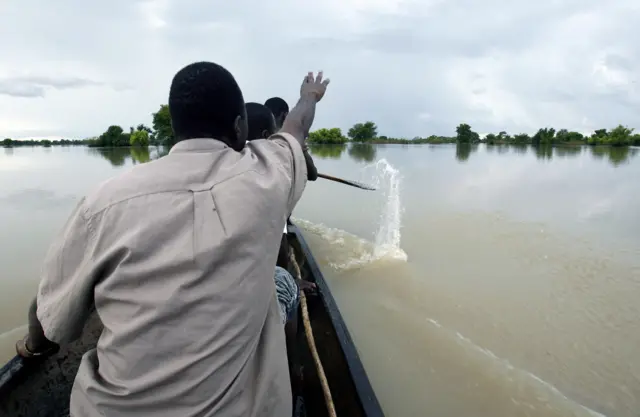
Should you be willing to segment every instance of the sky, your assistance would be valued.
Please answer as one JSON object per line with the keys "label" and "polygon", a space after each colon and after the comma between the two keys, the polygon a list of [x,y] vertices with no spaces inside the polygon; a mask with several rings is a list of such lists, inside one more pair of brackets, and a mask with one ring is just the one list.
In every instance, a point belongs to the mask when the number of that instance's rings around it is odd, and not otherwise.
{"label": "sky", "polygon": [[151,124],[151,116],[167,98],[172,75],[189,63],[205,60],[223,65],[235,76],[247,101],[262,102],[272,96],[281,96],[293,106],[305,73],[322,69],[332,82],[317,110],[314,127],[340,127],[345,131],[355,123],[373,120],[380,134],[396,137],[455,135],[455,127],[463,121],[482,134],[490,132],[531,133],[544,126],[588,132],[621,124],[640,128],[640,88],[637,82],[640,68],[640,1],[634,0],[447,0],[325,0],[321,2],[278,0],[266,2],[243,0],[116,0],[91,2],[76,0],[3,0],[0,7],[0,138],[61,137],[76,139],[100,135],[109,125],[134,126],[140,123]]}

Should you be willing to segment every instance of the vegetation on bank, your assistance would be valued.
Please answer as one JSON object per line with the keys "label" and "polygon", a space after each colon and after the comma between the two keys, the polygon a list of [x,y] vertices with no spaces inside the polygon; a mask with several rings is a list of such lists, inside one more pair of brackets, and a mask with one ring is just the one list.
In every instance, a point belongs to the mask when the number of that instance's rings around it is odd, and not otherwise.
{"label": "vegetation on bank", "polygon": [[32,139],[26,140],[17,140],[6,138],[0,142],[1,146],[6,148],[15,147],[19,147],[23,146],[27,147],[40,146],[46,147],[59,146],[86,146],[89,142],[86,140],[72,140],[68,139],[52,140],[36,140]]}
{"label": "vegetation on bank", "polygon": [[620,125],[609,131],[605,129],[596,130],[592,135],[586,136],[578,132],[561,129],[557,131],[553,128],[541,128],[533,135],[522,133],[511,135],[504,131],[499,132],[498,134],[490,133],[483,138],[467,124],[463,123],[456,127],[456,135],[450,137],[433,135],[425,138],[417,137],[410,139],[395,138],[378,135],[378,129],[374,122],[368,121],[364,123],[358,123],[348,130],[346,137],[339,128],[323,128],[310,133],[309,142],[319,144],[337,144],[351,142],[379,144],[404,144],[481,143],[486,143],[492,145],[506,144],[539,145],[556,145],[561,144],[584,145],[600,145],[619,146],[640,145],[640,134],[634,133],[634,129]]}
{"label": "vegetation on bank", "polygon": [[136,128],[130,127],[129,132],[124,132],[122,127],[115,125],[109,126],[105,132],[96,138],[90,139],[87,144],[91,147],[119,147],[136,146],[140,147],[145,146],[149,146],[154,139],[153,132],[151,129],[140,123]]}
{"label": "vegetation on bank", "polygon": [[[617,146],[640,145],[640,134],[634,133],[634,129],[621,125],[610,130],[598,129],[591,135],[586,136],[578,132],[563,129],[557,130],[549,127],[541,128],[534,134],[520,133],[511,135],[505,131],[487,134],[483,139],[465,122],[456,127],[454,136],[442,136],[432,135],[427,137],[397,138],[378,134],[378,127],[373,121],[366,121],[352,126],[345,135],[340,128],[323,128],[310,132],[308,140],[312,144],[346,144],[346,142],[376,144],[408,144],[485,143],[491,145],[509,144],[516,145],[556,145],[560,144],[583,145],[602,145]],[[168,105],[161,105],[157,112],[152,113],[152,129],[140,123],[136,128],[130,127],[128,132],[118,125],[109,126],[106,131],[97,137],[77,141],[64,139],[58,141],[42,140],[19,140],[6,139],[1,142],[3,147],[24,146],[87,145],[91,147],[118,147],[160,145],[173,145],[174,140]]]}
{"label": "vegetation on bank", "polygon": [[412,139],[399,138],[395,138],[377,134],[378,129],[374,122],[368,121],[363,123],[358,123],[349,129],[346,137],[340,128],[322,128],[309,133],[308,142],[315,144],[344,144],[348,142],[376,144],[433,144],[456,143],[457,137],[448,137],[432,135],[425,138],[416,137]]}

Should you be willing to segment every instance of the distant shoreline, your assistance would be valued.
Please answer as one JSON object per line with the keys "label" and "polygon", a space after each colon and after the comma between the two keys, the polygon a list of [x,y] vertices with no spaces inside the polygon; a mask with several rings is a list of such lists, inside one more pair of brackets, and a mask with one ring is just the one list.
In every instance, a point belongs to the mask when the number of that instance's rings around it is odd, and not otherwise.
{"label": "distant shoreline", "polygon": [[[471,143],[461,143],[454,140],[450,141],[435,141],[419,139],[395,140],[389,140],[373,139],[375,140],[358,142],[354,141],[349,141],[340,143],[322,142],[308,142],[309,146],[344,146],[352,144],[357,145],[462,145],[470,146],[483,144],[489,146],[518,146],[545,147],[549,146],[570,147],[634,147],[635,145],[588,144],[581,141],[543,144],[517,143],[506,141],[496,141],[489,143],[483,140]],[[22,141],[15,140],[10,145],[2,144],[0,147],[4,148],[59,147],[84,147],[96,149],[121,149],[147,147],[162,147],[166,145],[153,144],[138,146],[126,145],[128,146],[97,146],[85,143],[81,141],[67,141],[60,143],[53,141],[50,143],[33,143],[36,141],[29,141],[26,143],[14,143]]]}

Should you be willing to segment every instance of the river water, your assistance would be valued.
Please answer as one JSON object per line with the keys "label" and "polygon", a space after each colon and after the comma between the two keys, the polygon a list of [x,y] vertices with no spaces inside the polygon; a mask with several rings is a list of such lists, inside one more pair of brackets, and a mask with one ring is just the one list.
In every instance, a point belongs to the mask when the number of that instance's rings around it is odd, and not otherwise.
{"label": "river water", "polygon": [[[621,416],[637,416],[640,409],[640,161],[640,149],[578,148],[541,148],[496,146],[414,145],[355,145],[312,148],[320,172],[377,185],[378,191],[364,191],[323,180],[310,183],[293,215],[305,234],[331,286],[383,408],[388,416]],[[41,262],[53,234],[59,230],[77,200],[99,182],[157,155],[158,150],[144,151],[126,149],[108,150],[69,147],[0,149],[0,362],[13,356],[13,342],[24,334],[27,304],[36,291]]]}

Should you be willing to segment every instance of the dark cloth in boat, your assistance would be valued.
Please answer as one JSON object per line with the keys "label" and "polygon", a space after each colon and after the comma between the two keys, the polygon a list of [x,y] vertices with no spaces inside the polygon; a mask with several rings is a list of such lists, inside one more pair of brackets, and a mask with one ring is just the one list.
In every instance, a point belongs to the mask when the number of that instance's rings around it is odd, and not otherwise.
{"label": "dark cloth in boat", "polygon": [[279,305],[282,324],[286,324],[286,322],[292,320],[297,312],[300,303],[299,294],[299,288],[294,278],[288,271],[281,267],[276,266],[274,279],[276,287],[276,292]]}

